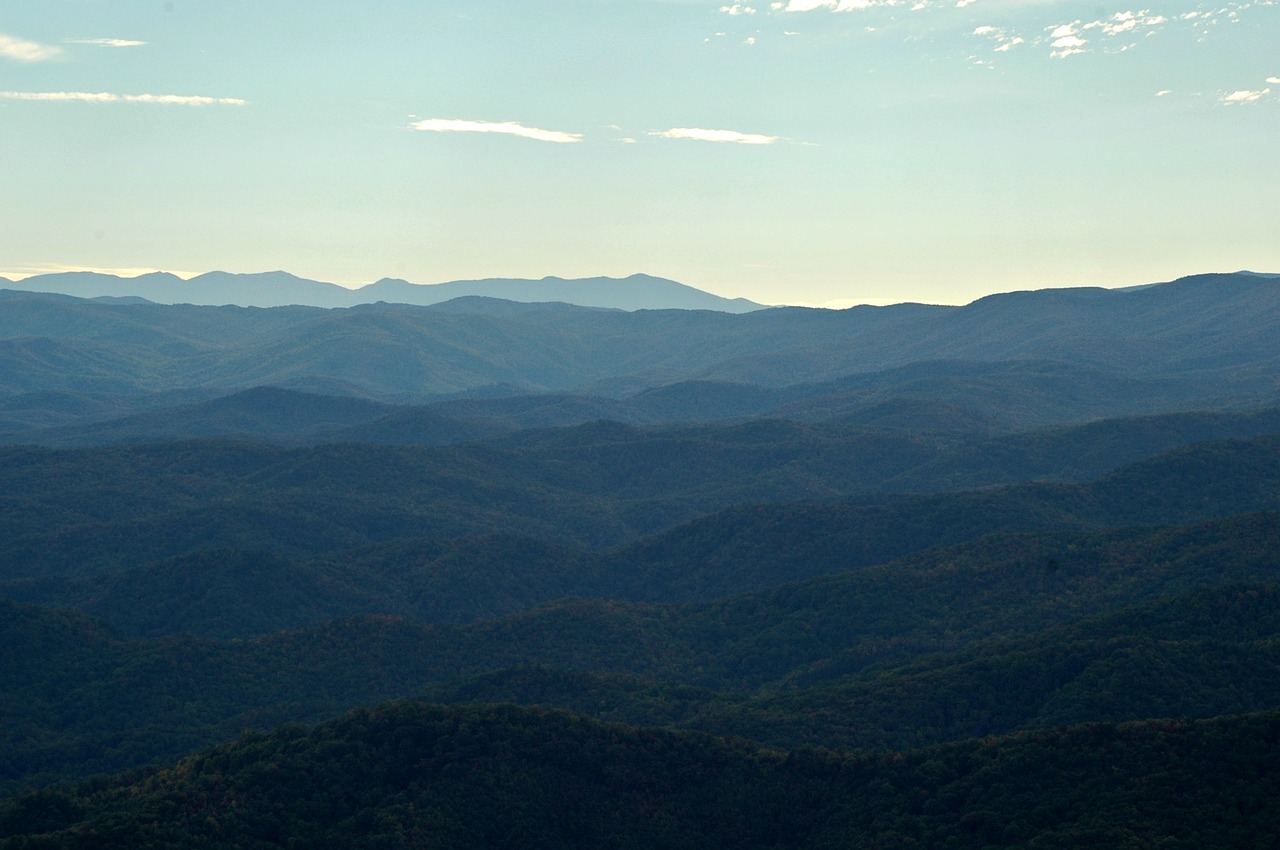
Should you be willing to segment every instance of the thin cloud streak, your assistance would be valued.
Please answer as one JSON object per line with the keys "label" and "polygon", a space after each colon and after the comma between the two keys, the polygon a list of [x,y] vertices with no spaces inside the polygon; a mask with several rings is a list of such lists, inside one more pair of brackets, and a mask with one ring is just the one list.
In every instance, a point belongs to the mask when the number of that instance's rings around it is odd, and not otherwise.
{"label": "thin cloud streak", "polygon": [[652,131],[650,135],[661,138],[726,143],[757,145],[769,145],[777,141],[779,137],[759,134],[751,134],[728,130],[693,128],[673,128],[665,131]]}
{"label": "thin cloud streak", "polygon": [[[872,0],[790,0],[785,6],[781,3],[774,3],[772,8],[789,13],[814,11],[820,9],[827,9],[834,12],[842,12],[862,10],[878,4]],[[880,4],[885,5],[893,5],[892,0]]]}
{"label": "thin cloud streak", "polygon": [[36,62],[49,60],[58,56],[62,51],[58,48],[29,41],[5,34],[0,32],[0,57],[23,62]]}
{"label": "thin cloud streak", "polygon": [[494,122],[458,119],[436,119],[419,120],[411,123],[410,128],[418,131],[431,132],[484,133],[510,135],[533,140],[563,144],[582,142],[583,134],[529,127],[515,122]]}
{"label": "thin cloud streak", "polygon": [[185,105],[189,106],[222,105],[240,106],[248,104],[246,100],[237,98],[179,95],[159,95],[151,94],[125,95],[107,92],[78,92],[72,91],[38,92],[0,91],[0,99],[10,100],[42,102],[137,103],[168,105]]}
{"label": "thin cloud streak", "polygon": [[69,43],[100,46],[116,48],[122,48],[144,46],[149,43],[145,41],[121,39],[115,38],[96,38],[92,39],[83,39],[73,40]]}

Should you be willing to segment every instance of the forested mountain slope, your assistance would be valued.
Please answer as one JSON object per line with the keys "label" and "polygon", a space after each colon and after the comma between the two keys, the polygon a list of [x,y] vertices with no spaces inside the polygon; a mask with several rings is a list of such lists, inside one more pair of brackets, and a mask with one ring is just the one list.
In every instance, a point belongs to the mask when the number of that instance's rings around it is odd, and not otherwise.
{"label": "forested mountain slope", "polygon": [[[549,441],[539,450],[481,445],[443,449],[349,446],[288,449],[229,443],[185,443],[120,449],[61,451],[18,449],[0,451],[0,497],[8,509],[0,521],[3,581],[123,571],[167,558],[216,549],[263,551],[295,559],[322,556],[383,542],[499,535],[534,537],[550,543],[604,548],[670,528],[737,502],[761,503],[727,510],[601,562],[603,584],[590,584],[582,591],[643,598],[703,598],[881,561],[916,550],[1000,531],[1097,528],[1131,523],[1174,523],[1280,507],[1280,455],[1276,437],[1198,444],[1131,465],[1087,485],[1029,484],[952,494],[860,497],[844,502],[769,506],[768,501],[858,493],[909,465],[923,453],[912,440],[872,434],[805,447],[809,430],[785,423],[753,423],[736,432],[684,435],[639,442],[609,438],[622,426],[600,426],[602,439]],[[396,569],[394,553],[383,563]]]}
{"label": "forested mountain slope", "polygon": [[[83,617],[8,603],[0,605],[4,644],[26,648],[5,658],[7,781],[14,784],[141,765],[217,741],[243,728],[321,719],[339,710],[486,673],[538,665],[591,674],[612,673],[733,693],[731,701],[694,694],[683,721],[716,731],[776,740],[865,746],[962,737],[978,722],[1003,731],[1061,716],[1074,720],[1140,716],[1124,712],[1164,704],[1190,711],[1191,702],[1171,701],[1182,683],[1201,700],[1197,713],[1266,706],[1277,685],[1273,665],[1277,596],[1270,588],[1240,591],[1238,585],[1274,582],[1280,541],[1278,516],[1267,513],[1172,529],[996,537],[887,564],[700,605],[658,605],[569,599],[529,612],[463,626],[429,626],[381,616],[342,620],[247,641],[209,641],[189,637],[127,638]],[[992,683],[1018,677],[1039,663],[1044,673],[1012,688],[1006,681],[992,704]],[[950,720],[939,717],[937,686],[944,682],[953,696]],[[623,718],[650,720],[640,692]],[[830,713],[841,702],[864,704],[861,714]],[[1132,674],[1154,659],[1140,694]],[[1079,620],[1138,607],[1091,625]],[[742,702],[771,694],[780,702]],[[1250,670],[1233,683],[1223,676]]]}
{"label": "forested mountain slope", "polygon": [[99,782],[74,792],[46,792],[22,798],[0,812],[0,848],[273,847],[286,840],[313,846],[587,847],[868,848],[915,843],[926,847],[1139,846],[1226,848],[1268,845],[1280,838],[1276,806],[1280,790],[1274,769],[1280,721],[1273,712],[1203,721],[1087,726],[958,744],[892,756],[775,750],[695,735],[601,724],[563,713],[504,707],[450,708],[397,702],[356,712],[322,726],[248,735],[153,775]]}

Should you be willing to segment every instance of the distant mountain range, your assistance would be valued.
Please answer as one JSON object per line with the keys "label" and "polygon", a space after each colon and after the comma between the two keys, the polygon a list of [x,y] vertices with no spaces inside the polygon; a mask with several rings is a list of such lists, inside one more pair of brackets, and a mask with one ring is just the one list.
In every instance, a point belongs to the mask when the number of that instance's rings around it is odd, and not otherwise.
{"label": "distant mountain range", "polygon": [[347,307],[381,302],[425,306],[472,295],[528,303],[561,302],[580,306],[625,310],[660,309],[710,310],[743,314],[765,306],[740,298],[723,298],[668,279],[638,273],[625,278],[598,277],[579,279],[546,277],[539,280],[507,279],[462,280],[433,284],[417,284],[389,277],[356,289],[297,277],[282,270],[244,275],[215,271],[186,280],[170,273],[158,272],[131,278],[92,272],[70,272],[33,276],[6,287],[26,291],[65,294],[85,298],[141,298],[158,304],[233,305],[245,307],[309,306],[330,308]]}
{"label": "distant mountain range", "polygon": [[[1264,276],[1237,273],[1194,276],[1129,292],[1087,288],[999,294],[959,307],[911,304],[832,310],[776,308],[740,314],[703,310],[603,310],[560,303],[529,304],[471,295],[435,305],[369,304],[346,308],[169,305],[0,290],[0,396],[62,393],[129,395],[199,391],[187,403],[259,385],[398,403],[418,403],[460,393],[500,396],[558,393],[617,399],[694,380],[700,386],[646,402],[647,408],[704,406],[716,396],[724,412],[802,415],[787,405],[800,404],[827,415],[901,398],[958,406],[981,417],[994,410],[1013,414],[1014,423],[1039,424],[1174,410],[1259,408],[1280,405],[1280,283]],[[642,414],[638,421],[703,418]],[[747,385],[710,394],[710,383]],[[584,420],[555,415],[546,425]],[[600,407],[590,418],[615,418]]]}

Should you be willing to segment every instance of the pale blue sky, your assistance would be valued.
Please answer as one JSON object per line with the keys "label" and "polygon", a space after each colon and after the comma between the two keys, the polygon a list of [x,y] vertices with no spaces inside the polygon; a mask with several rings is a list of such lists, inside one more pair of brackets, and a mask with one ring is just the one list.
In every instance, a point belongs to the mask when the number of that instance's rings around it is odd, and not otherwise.
{"label": "pale blue sky", "polygon": [[791,0],[785,3],[726,4],[696,0],[541,0],[537,2],[335,2],[331,0],[0,0],[0,275],[12,277],[52,270],[287,271],[352,286],[389,276],[425,283],[464,278],[657,274],[721,294],[771,303],[966,302],[991,291],[1077,285],[1125,286],[1205,271],[1280,269],[1280,5],[1271,2],[979,0]]}

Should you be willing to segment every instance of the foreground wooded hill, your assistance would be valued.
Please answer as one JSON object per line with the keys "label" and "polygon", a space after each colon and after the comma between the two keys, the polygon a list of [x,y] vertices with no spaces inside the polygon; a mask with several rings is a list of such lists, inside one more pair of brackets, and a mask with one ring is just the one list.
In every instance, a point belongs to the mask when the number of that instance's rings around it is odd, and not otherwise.
{"label": "foreground wooded hill", "polygon": [[703,736],[595,723],[567,714],[509,708],[446,708],[393,702],[318,727],[249,735],[151,776],[28,795],[0,811],[0,848],[390,847],[689,848],[1096,847],[1235,848],[1269,846],[1280,839],[1280,717],[1275,712],[1206,721],[1094,725],[975,741],[891,756],[772,750]]}

